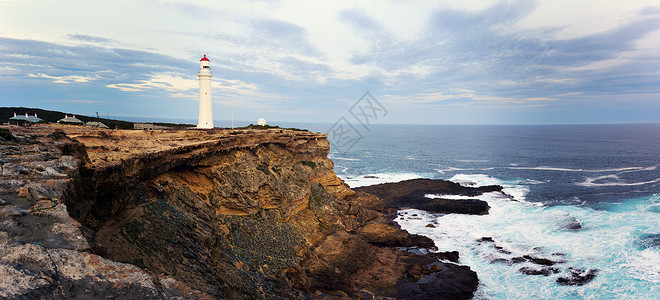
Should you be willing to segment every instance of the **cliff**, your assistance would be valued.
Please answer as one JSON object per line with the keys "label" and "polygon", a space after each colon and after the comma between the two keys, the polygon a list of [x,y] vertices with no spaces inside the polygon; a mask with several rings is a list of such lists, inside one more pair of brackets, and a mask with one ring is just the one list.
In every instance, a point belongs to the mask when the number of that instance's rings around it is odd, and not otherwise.
{"label": "cliff", "polygon": [[329,145],[324,134],[277,129],[259,130],[118,131],[55,125],[11,129],[18,140],[2,142],[2,176],[0,180],[0,244],[0,297],[67,298],[77,294],[90,297],[189,298],[227,298],[238,299],[271,298],[391,297],[402,298],[471,298],[477,284],[476,274],[467,267],[449,263],[447,259],[458,260],[455,253],[415,254],[405,249],[433,247],[433,242],[426,238],[409,234],[392,226],[383,215],[384,204],[377,196],[351,190],[334,174],[332,161],[327,158]]}

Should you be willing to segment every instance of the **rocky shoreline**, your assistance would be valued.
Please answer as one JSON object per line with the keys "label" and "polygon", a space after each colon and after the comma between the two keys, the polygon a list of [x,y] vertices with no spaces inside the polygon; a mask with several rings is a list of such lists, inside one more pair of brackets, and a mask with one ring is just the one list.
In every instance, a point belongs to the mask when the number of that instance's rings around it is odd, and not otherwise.
{"label": "rocky shoreline", "polygon": [[324,134],[277,129],[261,130],[117,131],[57,125],[40,125],[32,127],[9,127],[15,139],[0,141],[0,297],[64,299],[76,296],[89,298],[194,299],[252,299],[256,298],[305,299],[349,298],[450,299],[470,299],[478,285],[477,274],[461,264],[458,252],[432,253],[434,242],[425,237],[409,234],[393,225],[387,216],[392,210],[417,204],[436,212],[485,214],[489,207],[477,201],[419,201],[426,193],[467,195],[472,196],[499,188],[470,189],[447,182],[421,180],[353,191],[334,175],[332,161],[327,158],[329,145]]}
{"label": "rocky shoreline", "polygon": [[462,196],[475,197],[490,192],[502,192],[502,186],[465,187],[457,183],[443,180],[421,179],[413,179],[400,182],[392,183],[387,183],[356,188],[355,190],[373,194],[379,197],[384,203],[386,207],[395,209],[412,208],[423,210],[433,213],[451,213],[481,215],[488,214],[489,206],[486,201],[475,199],[444,199],[440,196],[431,198],[426,195],[435,195]]}

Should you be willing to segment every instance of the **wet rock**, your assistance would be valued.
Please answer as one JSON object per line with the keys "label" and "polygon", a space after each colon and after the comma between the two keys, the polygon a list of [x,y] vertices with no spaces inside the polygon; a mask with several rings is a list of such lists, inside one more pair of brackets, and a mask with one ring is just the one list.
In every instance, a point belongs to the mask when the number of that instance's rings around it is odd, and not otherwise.
{"label": "wet rock", "polygon": [[554,265],[556,262],[553,261],[548,259],[543,258],[539,258],[528,255],[525,255],[522,257],[534,263],[539,265],[550,266]]}
{"label": "wet rock", "polygon": [[507,254],[511,254],[513,253],[509,251],[504,249],[503,247],[496,245],[493,247],[500,253]]}
{"label": "wet rock", "polygon": [[431,199],[424,196],[427,194],[440,194],[473,196],[475,197],[487,192],[502,191],[502,186],[466,187],[456,183],[442,180],[420,179],[414,179],[395,183],[387,183],[357,188],[356,190],[373,194],[379,196],[385,204],[386,208],[402,208],[406,207],[420,209],[436,213],[457,213],[482,215],[488,213],[489,207],[487,202],[475,199],[460,200],[440,199]]}
{"label": "wet rock", "polygon": [[469,269],[469,267],[450,264],[436,264],[434,268],[439,271],[433,272],[415,281],[407,280],[400,280],[397,284],[398,293],[395,297],[398,299],[471,299],[478,286],[478,282],[476,273]]}
{"label": "wet rock", "polygon": [[491,237],[483,237],[477,240],[479,242],[494,242],[493,238]]}
{"label": "wet rock", "polygon": [[558,225],[560,228],[568,230],[575,231],[582,229],[582,225],[580,221],[575,218],[574,216],[568,215],[568,216],[559,222]]}
{"label": "wet rock", "polygon": [[552,267],[548,268],[537,268],[527,267],[523,267],[519,269],[519,273],[520,272],[527,275],[539,275],[548,276],[552,274],[556,274],[560,272],[560,270],[556,268]]}
{"label": "wet rock", "polygon": [[448,260],[449,261],[454,262],[458,262],[460,257],[460,255],[458,251],[449,251],[445,252],[439,252],[434,254],[440,259]]}
{"label": "wet rock", "polygon": [[436,226],[434,224],[430,223],[428,224],[424,227],[431,228],[436,228]]}
{"label": "wet rock", "polygon": [[593,269],[585,269],[581,268],[577,269],[571,267],[566,270],[570,273],[568,276],[561,277],[556,280],[558,284],[570,286],[581,286],[587,284],[593,280],[596,276],[599,270]]}
{"label": "wet rock", "polygon": [[386,223],[370,223],[361,228],[358,232],[361,238],[370,243],[377,245],[396,247],[418,247],[430,249],[435,249],[435,244],[431,239],[423,236],[410,234],[405,231]]}

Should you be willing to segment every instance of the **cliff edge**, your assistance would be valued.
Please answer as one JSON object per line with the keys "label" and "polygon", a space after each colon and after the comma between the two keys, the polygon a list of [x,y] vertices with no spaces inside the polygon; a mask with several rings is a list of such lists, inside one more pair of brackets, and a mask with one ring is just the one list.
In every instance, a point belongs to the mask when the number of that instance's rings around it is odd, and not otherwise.
{"label": "cliff edge", "polygon": [[467,267],[447,262],[459,259],[455,253],[428,253],[433,246],[432,240],[397,229],[383,216],[384,203],[374,195],[353,191],[334,174],[332,161],[327,158],[329,145],[324,134],[278,129],[256,130],[118,131],[57,125],[40,125],[29,128],[10,127],[17,140],[1,142],[0,215],[0,297],[69,298],[75,295],[99,297],[254,299],[259,298],[356,298],[385,297],[419,299],[470,299],[477,286],[476,274]]}

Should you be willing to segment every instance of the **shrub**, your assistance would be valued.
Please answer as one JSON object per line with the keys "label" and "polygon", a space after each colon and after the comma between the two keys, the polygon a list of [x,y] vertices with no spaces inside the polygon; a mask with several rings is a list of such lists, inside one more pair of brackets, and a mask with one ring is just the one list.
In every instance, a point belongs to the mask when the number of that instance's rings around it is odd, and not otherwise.
{"label": "shrub", "polygon": [[0,137],[8,141],[12,140],[16,139],[15,138],[10,131],[6,128],[0,128]]}

